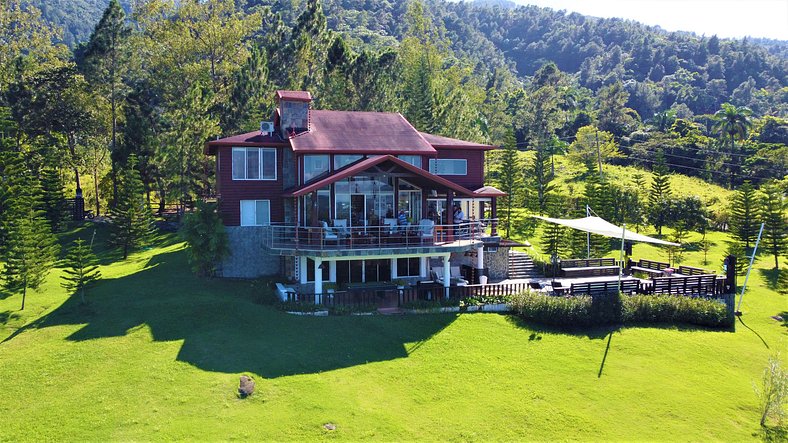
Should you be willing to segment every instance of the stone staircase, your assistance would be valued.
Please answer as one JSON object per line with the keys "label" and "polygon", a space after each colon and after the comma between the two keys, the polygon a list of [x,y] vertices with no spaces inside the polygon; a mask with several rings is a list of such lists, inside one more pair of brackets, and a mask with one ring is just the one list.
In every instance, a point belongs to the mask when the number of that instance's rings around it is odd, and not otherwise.
{"label": "stone staircase", "polygon": [[508,261],[509,259],[508,276],[509,279],[520,279],[544,277],[534,263],[530,256],[522,252],[512,250],[509,252]]}

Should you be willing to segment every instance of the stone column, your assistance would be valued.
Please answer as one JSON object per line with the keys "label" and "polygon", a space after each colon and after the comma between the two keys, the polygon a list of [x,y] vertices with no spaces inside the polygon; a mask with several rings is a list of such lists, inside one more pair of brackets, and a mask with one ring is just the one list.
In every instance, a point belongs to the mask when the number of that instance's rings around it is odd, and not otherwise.
{"label": "stone column", "polygon": [[444,273],[443,277],[444,283],[444,297],[448,299],[449,297],[449,290],[451,277],[450,266],[450,254],[445,254],[442,258],[444,267],[443,271]]}
{"label": "stone column", "polygon": [[319,304],[322,296],[323,288],[323,281],[321,265],[322,265],[322,258],[314,258],[314,264],[315,280],[314,284],[315,300],[315,304]]}
{"label": "stone column", "polygon": [[328,261],[329,265],[329,281],[335,283],[337,283],[337,261],[335,260],[330,260]]}
{"label": "stone column", "polygon": [[397,259],[395,258],[391,258],[390,261],[390,276],[392,281],[393,281],[398,278]]}
{"label": "stone column", "polygon": [[303,256],[297,257],[298,261],[298,271],[299,281],[302,285],[307,283],[307,257]]}

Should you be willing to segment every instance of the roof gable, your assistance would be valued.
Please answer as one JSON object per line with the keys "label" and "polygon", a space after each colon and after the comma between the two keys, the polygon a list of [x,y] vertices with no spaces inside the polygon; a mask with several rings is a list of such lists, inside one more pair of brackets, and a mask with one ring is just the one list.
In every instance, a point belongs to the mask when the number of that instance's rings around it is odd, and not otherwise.
{"label": "roof gable", "polygon": [[294,151],[299,153],[320,152],[368,154],[412,154],[435,155],[436,151],[400,113],[311,110],[309,131],[292,137],[290,141]]}

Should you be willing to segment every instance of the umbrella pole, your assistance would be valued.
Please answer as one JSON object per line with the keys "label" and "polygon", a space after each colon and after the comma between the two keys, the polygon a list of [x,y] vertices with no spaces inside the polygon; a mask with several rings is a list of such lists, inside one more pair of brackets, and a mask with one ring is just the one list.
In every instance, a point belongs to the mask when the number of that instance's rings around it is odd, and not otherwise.
{"label": "umbrella pole", "polygon": [[[587,259],[590,259],[590,232],[587,232]],[[586,217],[590,217],[590,209],[589,205],[586,205]]]}
{"label": "umbrella pole", "polygon": [[618,286],[620,291],[623,271],[624,261],[623,263],[624,257],[624,249],[626,233],[626,224],[624,223],[622,228],[621,245],[620,254],[619,271]]}

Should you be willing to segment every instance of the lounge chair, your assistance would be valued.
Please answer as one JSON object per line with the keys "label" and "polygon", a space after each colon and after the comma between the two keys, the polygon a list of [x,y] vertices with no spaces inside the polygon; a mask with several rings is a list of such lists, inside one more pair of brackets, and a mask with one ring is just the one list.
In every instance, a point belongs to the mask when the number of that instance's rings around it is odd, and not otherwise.
{"label": "lounge chair", "polygon": [[333,231],[331,227],[328,226],[327,222],[323,221],[320,223],[322,224],[323,232],[323,239],[327,241],[338,241],[339,239],[338,235]]}
{"label": "lounge chair", "polygon": [[434,226],[435,226],[433,221],[428,219],[422,219],[419,224],[419,237],[422,243],[426,240],[432,242],[434,235]]}
{"label": "lounge chair", "polygon": [[342,235],[342,236],[346,237],[350,236],[350,231],[347,225],[347,220],[345,219],[334,219],[333,222],[334,228],[336,228],[337,233]]}

